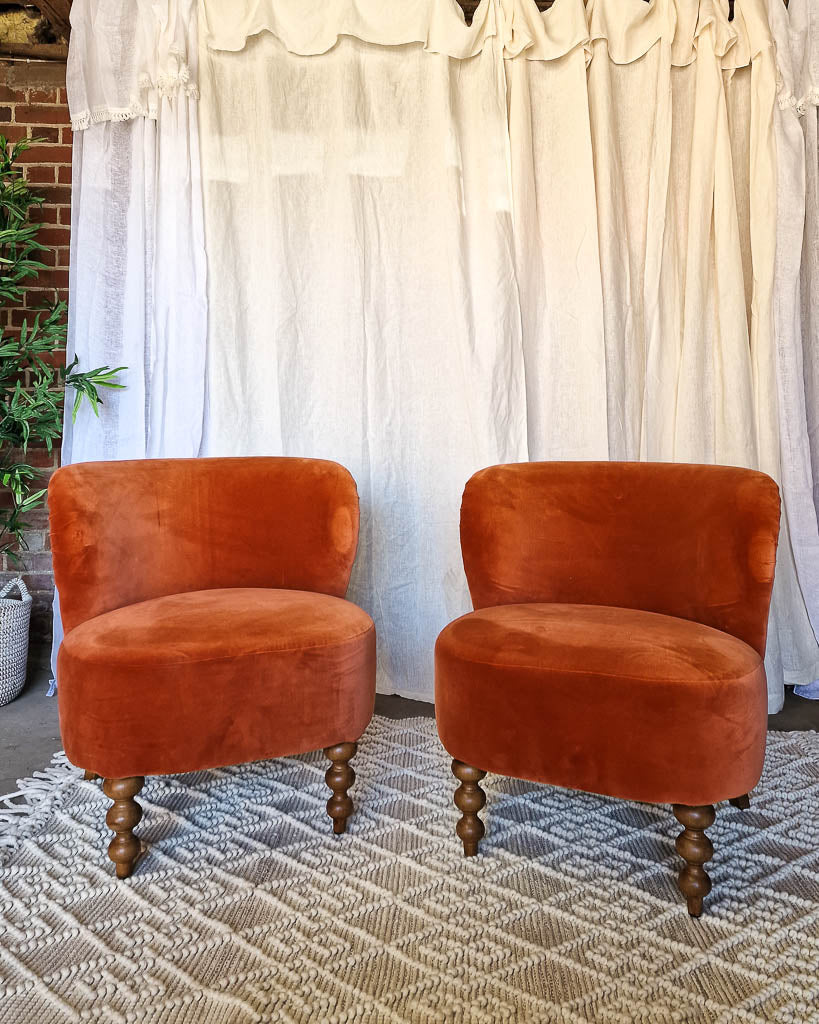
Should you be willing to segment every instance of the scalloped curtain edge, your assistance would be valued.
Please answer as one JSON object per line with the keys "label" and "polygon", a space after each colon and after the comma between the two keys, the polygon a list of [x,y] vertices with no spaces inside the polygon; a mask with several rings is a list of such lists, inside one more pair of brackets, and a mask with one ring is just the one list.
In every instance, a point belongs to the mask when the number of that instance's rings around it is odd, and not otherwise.
{"label": "scalloped curtain edge", "polygon": [[[444,55],[454,59],[470,59],[480,53],[490,41],[503,34],[503,57],[508,60],[520,57],[534,61],[558,60],[582,46],[589,63],[595,43],[605,42],[609,59],[616,64],[628,64],[640,60],[661,40],[666,39],[673,45],[676,19],[673,0],[647,5],[640,0],[639,17],[635,18],[632,44],[624,47],[614,41],[606,23],[606,16],[593,1],[584,12],[585,31],[575,29],[560,41],[549,35],[548,22],[563,14],[559,0],[548,11],[540,12],[532,1],[530,15],[545,26],[542,36],[525,18],[518,20],[515,16],[517,5],[528,0],[512,0],[511,16],[501,8],[501,17],[505,17],[505,24],[489,26],[491,3],[484,8],[482,23],[465,28],[468,32],[475,31],[475,38],[463,47],[433,43],[428,34],[400,40],[377,38],[375,33],[338,32],[312,46],[287,38],[263,17],[253,22],[247,30],[236,32],[234,27],[217,39],[217,31],[208,26],[205,36],[206,47],[212,52],[239,53],[245,49],[249,40],[265,34],[273,36],[291,53],[298,56],[319,56],[330,52],[342,39],[351,38],[376,46],[421,45],[425,52]],[[740,34],[735,24],[728,22],[718,4],[714,3],[712,10],[700,16],[685,56],[671,60],[674,67],[686,66],[696,61],[698,37],[710,26],[714,26],[716,56],[721,60],[723,70],[734,70],[748,65],[759,53],[749,53],[738,61],[729,59],[732,53],[737,53]]]}
{"label": "scalloped curtain edge", "polygon": [[[657,43],[665,39],[672,48],[672,65],[680,68],[696,61],[699,38],[708,27],[715,33],[715,51],[725,71],[746,66],[760,54],[750,52],[753,47],[736,47],[740,32],[724,18],[718,2],[700,13],[689,47],[674,47],[677,16],[675,0],[656,0],[650,5],[641,3],[619,41],[613,40],[608,28],[609,6],[593,0],[586,10],[581,0],[558,0],[548,12],[541,12],[526,0],[507,0],[506,6],[488,0],[478,7],[472,26],[463,25],[466,34],[461,46],[432,43],[429,25],[426,37],[399,41],[374,38],[375,33],[351,35],[342,31],[324,40],[319,48],[307,49],[290,44],[267,23],[254,22],[244,35],[225,33],[225,39],[217,40],[208,26],[205,45],[213,52],[242,52],[250,39],[267,32],[298,56],[317,56],[331,51],[342,38],[356,38],[371,45],[394,46],[417,43],[428,53],[446,55],[453,59],[471,59],[502,34],[504,60],[552,61],[583,47],[587,66],[591,61],[595,44],[604,44],[608,59],[617,64],[633,63],[646,55]],[[180,93],[197,100],[200,95],[182,51],[174,46],[169,53],[180,61],[178,68],[151,81],[143,76],[139,84],[148,96],[148,103],[136,100],[127,107],[98,106],[71,116],[72,129],[78,132],[103,121],[117,122],[139,117],[157,119],[158,100]],[[801,116],[810,104],[819,105],[819,90],[813,90],[801,100],[780,91],[779,104],[783,109],[793,107]],[[743,52],[741,60],[730,60],[728,55]],[[630,32],[631,46],[624,46]]]}

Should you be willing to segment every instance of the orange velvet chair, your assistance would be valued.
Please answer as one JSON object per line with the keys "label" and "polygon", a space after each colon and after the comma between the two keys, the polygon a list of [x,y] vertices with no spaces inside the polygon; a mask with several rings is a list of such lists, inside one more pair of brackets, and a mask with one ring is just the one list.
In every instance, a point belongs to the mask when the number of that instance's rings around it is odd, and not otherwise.
{"label": "orange velvet chair", "polygon": [[712,883],[703,867],[714,851],[705,831],[715,820],[714,804],[726,799],[743,808],[762,771],[766,738],[766,682],[763,661],[779,526],[779,496],[776,484],[762,473],[729,467],[646,463],[537,463],[497,466],[479,472],[466,484],[461,513],[462,550],[474,611],[449,624],[438,637],[435,657],[437,726],[459,784],[454,801],[463,814],[456,828],[467,856],[475,854],[485,829],[477,814],[486,801],[479,784],[487,771],[636,801],[670,803],[684,829],[675,844],[685,863],[678,881],[692,915],[698,916]]}
{"label": "orange velvet chair", "polygon": [[355,777],[349,762],[373,713],[375,688],[375,631],[369,615],[344,599],[358,542],[359,512],[355,482],[346,470],[333,462],[292,458],[224,458],[75,464],[56,471],[49,486],[49,500],[53,562],[65,634],[58,656],[58,691],[61,732],[69,761],[104,779],[103,790],[113,801],[106,820],[115,834],[108,849],[120,879],[129,876],[141,847],[133,832],[143,813],[135,799],[147,775],[185,772],[324,749],[331,762],[326,778],[332,793],[326,807],[336,833],[343,833],[353,805],[347,792]]}

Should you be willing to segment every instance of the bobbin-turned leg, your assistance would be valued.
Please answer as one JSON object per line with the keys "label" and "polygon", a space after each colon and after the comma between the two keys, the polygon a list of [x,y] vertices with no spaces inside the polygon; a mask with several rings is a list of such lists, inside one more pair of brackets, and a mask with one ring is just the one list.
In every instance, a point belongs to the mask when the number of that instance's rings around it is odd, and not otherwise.
{"label": "bobbin-turned leg", "polygon": [[357,743],[346,742],[325,748],[324,753],[332,763],[325,775],[325,779],[332,793],[326,805],[328,814],[333,820],[333,830],[335,834],[345,833],[347,819],[353,811],[353,802],[347,791],[354,783],[356,776],[349,762],[357,750]]}
{"label": "bobbin-turned leg", "polygon": [[713,857],[713,845],[704,831],[715,822],[715,811],[713,805],[691,806],[675,804],[673,810],[676,818],[685,829],[676,839],[676,850],[686,863],[678,877],[679,887],[687,901],[689,915],[698,917],[702,914],[703,899],[711,890],[712,884],[710,878],[702,865]]}
{"label": "bobbin-turned leg", "polygon": [[141,850],[141,844],[132,832],[142,817],[142,808],[134,798],[144,786],[144,776],[115,779],[107,778],[103,780],[103,791],[113,802],[106,815],[106,823],[115,834],[108,847],[109,858],[116,864],[116,877],[123,879],[129,877]]}
{"label": "bobbin-turned leg", "polygon": [[749,794],[746,794],[729,800],[730,805],[742,810],[746,810],[750,808],[750,801]]}
{"label": "bobbin-turned leg", "polygon": [[463,815],[456,825],[456,832],[463,844],[464,856],[475,856],[478,851],[478,845],[485,833],[485,828],[477,812],[483,808],[486,802],[486,796],[479,783],[486,776],[486,772],[470,766],[454,758],[452,764],[452,771],[460,784],[454,794],[454,803]]}

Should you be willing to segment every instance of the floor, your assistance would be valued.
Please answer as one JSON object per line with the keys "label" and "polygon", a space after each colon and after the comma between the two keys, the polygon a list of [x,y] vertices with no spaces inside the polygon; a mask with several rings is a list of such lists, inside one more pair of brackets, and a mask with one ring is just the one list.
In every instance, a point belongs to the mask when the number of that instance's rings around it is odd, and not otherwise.
{"label": "floor", "polygon": [[[56,697],[47,697],[49,674],[45,669],[33,673],[20,697],[0,709],[0,796],[17,790],[17,778],[24,778],[48,765],[52,754],[61,748],[58,723]],[[811,701],[794,696],[791,690],[787,690],[784,709],[778,714],[769,717],[769,729],[781,731],[819,730],[819,701]],[[433,717],[434,709],[429,703],[405,699],[397,696],[378,695],[376,699],[376,712],[389,718],[398,719],[418,716]]]}

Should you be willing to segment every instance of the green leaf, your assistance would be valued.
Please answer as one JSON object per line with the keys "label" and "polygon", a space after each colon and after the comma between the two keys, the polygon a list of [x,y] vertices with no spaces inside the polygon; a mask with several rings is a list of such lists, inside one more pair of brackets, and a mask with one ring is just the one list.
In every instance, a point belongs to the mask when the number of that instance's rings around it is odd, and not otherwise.
{"label": "green leaf", "polygon": [[[62,435],[66,391],[74,391],[69,400],[72,417],[76,416],[84,401],[99,416],[102,389],[120,389],[124,386],[116,379],[125,367],[100,366],[83,372],[77,355],[64,367],[54,366],[54,355],[65,351],[67,330],[65,302],[30,314],[15,337],[0,326],[0,535],[0,552],[17,565],[25,548],[26,515],[43,505],[46,495],[40,471],[31,465],[26,453],[37,445],[51,451]],[[44,200],[26,180],[18,158],[39,139],[24,140],[11,144],[0,134],[0,311],[23,306],[27,286],[48,266],[42,255],[50,250],[38,239],[37,213]],[[0,324],[7,318],[0,315]]]}

